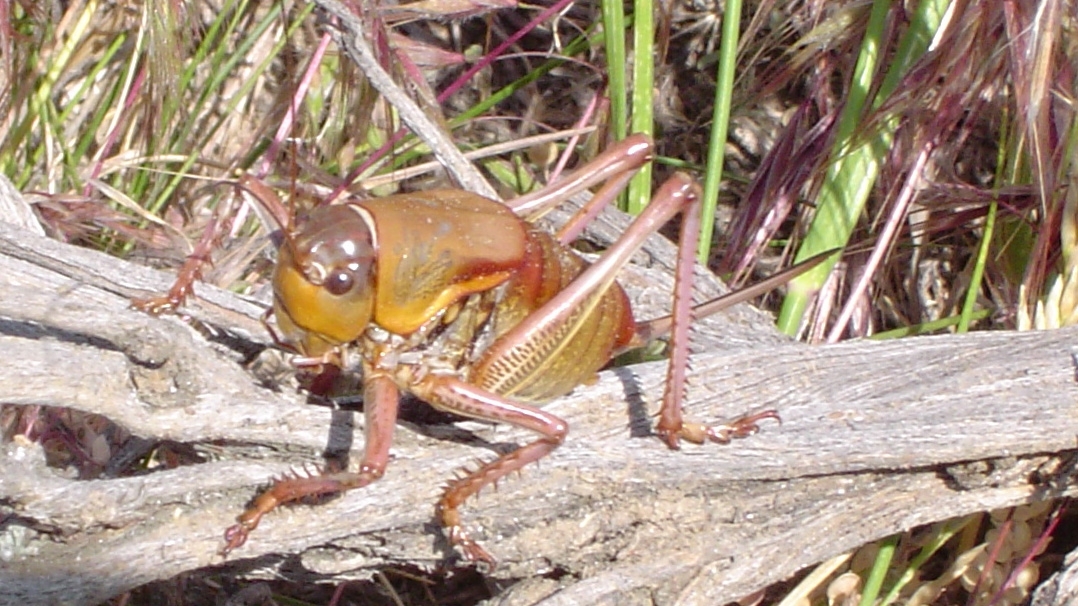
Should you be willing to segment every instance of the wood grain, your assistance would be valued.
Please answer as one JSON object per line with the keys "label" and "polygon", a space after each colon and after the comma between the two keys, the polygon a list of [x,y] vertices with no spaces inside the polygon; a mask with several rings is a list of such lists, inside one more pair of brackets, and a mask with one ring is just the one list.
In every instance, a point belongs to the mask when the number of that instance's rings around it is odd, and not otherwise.
{"label": "wood grain", "polygon": [[[1078,423],[1074,354],[1078,332],[989,333],[814,347],[788,342],[755,324],[758,312],[732,309],[723,322],[699,325],[707,349],[694,358],[688,412],[696,419],[713,421],[764,408],[780,409],[784,423],[766,425],[759,435],[730,446],[690,447],[671,453],[647,433],[661,388],[663,364],[647,364],[604,372],[599,382],[549,405],[571,423],[570,439],[553,456],[465,508],[466,522],[501,561],[491,576],[505,587],[494,604],[715,604],[736,598],[866,542],[925,523],[979,511],[1070,494]],[[227,566],[234,574],[307,580],[365,578],[388,566],[412,565],[427,569],[456,565],[433,521],[433,502],[442,483],[459,467],[528,436],[514,429],[473,423],[400,425],[388,474],[380,483],[321,505],[285,508],[268,516],[247,545],[226,561],[217,555],[223,531],[268,478],[317,460],[327,443],[359,450],[350,437],[362,420],[262,386],[240,363],[267,340],[256,322],[262,307],[202,284],[188,314],[220,335],[214,342],[177,318],[153,318],[128,310],[129,297],[164,291],[172,276],[65,245],[0,222],[0,348],[9,362],[0,368],[0,396],[6,404],[61,406],[102,414],[144,439],[184,441],[216,454],[212,462],[130,478],[73,481],[46,467],[40,447],[16,440],[0,452],[0,603],[94,603],[143,583],[210,566]],[[655,267],[638,271],[631,283],[660,273]]]}

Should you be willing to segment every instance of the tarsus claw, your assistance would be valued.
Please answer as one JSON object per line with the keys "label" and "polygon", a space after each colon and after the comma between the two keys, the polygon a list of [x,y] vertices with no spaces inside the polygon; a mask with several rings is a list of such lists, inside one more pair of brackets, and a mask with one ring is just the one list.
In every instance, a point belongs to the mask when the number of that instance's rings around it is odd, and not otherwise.
{"label": "tarsus claw", "polygon": [[708,441],[724,444],[730,443],[734,439],[746,438],[755,434],[759,431],[759,422],[765,419],[773,419],[781,423],[781,419],[777,411],[770,409],[761,412],[743,416],[728,423],[716,426],[709,426],[697,423],[685,422],[677,429],[664,428],[660,425],[657,429],[658,436],[673,450],[679,450],[681,438],[698,445]]}
{"label": "tarsus claw", "polygon": [[254,527],[241,522],[226,529],[224,536],[226,544],[219,553],[223,556],[227,556],[232,551],[242,546],[246,541],[250,532]]}
{"label": "tarsus claw", "polygon": [[712,441],[725,444],[732,440],[752,436],[759,431],[758,423],[764,419],[773,419],[781,424],[781,419],[776,410],[772,409],[741,417],[729,423],[716,427],[708,427],[707,432],[708,438]]}

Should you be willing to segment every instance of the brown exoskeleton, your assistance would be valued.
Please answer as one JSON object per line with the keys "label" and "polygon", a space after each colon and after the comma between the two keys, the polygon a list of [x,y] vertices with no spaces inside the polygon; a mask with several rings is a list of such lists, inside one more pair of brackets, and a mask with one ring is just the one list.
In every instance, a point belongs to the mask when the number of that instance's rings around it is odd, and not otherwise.
{"label": "brown exoskeleton", "polygon": [[[652,145],[644,135],[628,138],[558,184],[504,205],[460,190],[427,191],[314,209],[300,233],[285,236],[273,277],[274,311],[284,342],[300,354],[299,362],[307,366],[356,364],[362,369],[366,443],[359,470],[276,480],[226,533],[226,553],[242,545],[265,513],[286,502],[363,487],[381,477],[387,465],[401,391],[411,393],[436,408],[469,418],[509,423],[536,432],[537,439],[450,481],[436,507],[451,543],[469,560],[494,563],[492,556],[468,536],[461,523],[458,507],[483,487],[551,453],[567,438],[568,422],[537,407],[591,380],[617,353],[641,345],[646,338],[669,327],[673,335],[667,384],[656,432],[672,449],[682,440],[724,442],[755,433],[760,419],[779,417],[771,409],[712,427],[682,421],[681,407],[687,346],[693,247],[699,216],[699,187],[684,173],[672,176],[620,240],[590,266],[567,246],[595,212],[617,195],[637,169],[651,158]],[[617,272],[648,236],[679,212],[685,216],[673,320],[668,323],[636,323],[626,294],[614,280]],[[571,194],[605,181],[581,215],[555,236],[528,222]],[[742,300],[788,277],[777,277],[742,295]]]}

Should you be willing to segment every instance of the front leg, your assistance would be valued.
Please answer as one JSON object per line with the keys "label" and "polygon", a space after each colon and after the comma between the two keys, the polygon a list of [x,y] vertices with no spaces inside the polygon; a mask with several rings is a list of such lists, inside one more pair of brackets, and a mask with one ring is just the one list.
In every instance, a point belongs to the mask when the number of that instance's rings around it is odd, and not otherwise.
{"label": "front leg", "polygon": [[540,435],[538,439],[475,469],[465,469],[463,475],[449,481],[437,506],[437,514],[446,531],[449,544],[461,549],[465,559],[495,565],[495,559],[471,538],[462,526],[459,508],[468,498],[478,493],[483,487],[494,484],[507,475],[543,458],[563,443],[568,431],[568,424],[557,416],[533,407],[517,403],[455,378],[443,376],[433,376],[425,379],[413,389],[416,395],[439,409],[478,420],[507,423],[534,431]]}
{"label": "front leg", "polygon": [[313,496],[333,494],[365,486],[381,478],[387,465],[398,411],[399,393],[391,379],[384,375],[373,374],[365,379],[364,386],[365,441],[364,456],[358,472],[338,472],[307,476],[293,475],[276,480],[270,488],[258,496],[250,507],[238,517],[238,523],[227,529],[225,533],[226,544],[222,551],[222,556],[243,545],[251,531],[255,529],[264,515],[280,505]]}

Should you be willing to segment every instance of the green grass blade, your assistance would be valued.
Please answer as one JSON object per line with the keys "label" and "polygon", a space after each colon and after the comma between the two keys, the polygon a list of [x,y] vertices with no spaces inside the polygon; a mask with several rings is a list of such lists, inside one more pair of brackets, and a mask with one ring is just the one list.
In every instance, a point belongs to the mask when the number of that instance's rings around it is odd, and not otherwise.
{"label": "green grass blade", "polygon": [[[923,323],[901,327],[869,335],[868,339],[880,341],[934,333],[958,325],[962,318],[961,314]],[[991,316],[990,310],[981,309],[971,312],[970,321],[980,321]]]}
{"label": "green grass blade", "polygon": [[626,29],[623,0],[603,0],[601,4],[604,38],[608,68],[608,95],[610,99],[610,128],[616,141],[625,138],[627,133],[628,117],[626,93],[626,49],[625,45]]}
{"label": "green grass blade", "polygon": [[980,244],[970,280],[970,284],[963,301],[963,306],[960,314],[957,332],[962,333],[968,332],[970,325],[974,319],[975,307],[981,287],[994,237],[995,225],[998,207],[998,200],[992,199],[986,217]]}
{"label": "green grass blade", "polygon": [[869,575],[865,582],[865,586],[861,596],[860,606],[872,606],[875,602],[891,564],[899,539],[901,535],[893,535],[879,542],[879,550]]}
{"label": "green grass blade", "polygon": [[[451,119],[450,126],[455,128],[476,117],[483,115],[489,110],[527,86],[563,63],[567,60],[553,56],[542,64],[515,81],[510,83]],[[589,36],[593,33],[593,29],[587,29],[583,35],[578,36],[569,42],[563,49],[561,54],[568,57],[584,52],[590,45]]]}
{"label": "green grass blade", "polygon": [[[95,135],[103,123],[109,108],[119,92],[118,87],[112,87],[110,94],[106,98],[105,102],[99,104],[91,119],[85,126],[74,149],[64,160],[72,170],[77,168],[95,139]],[[103,55],[94,65],[87,77],[61,115],[61,121],[68,122],[71,113],[78,105],[77,100],[82,100],[97,80],[97,76],[105,70],[112,62],[116,54],[127,41],[127,34],[120,33],[112,42]],[[81,187],[81,182],[76,184]]]}
{"label": "green grass blade", "polygon": [[[631,133],[643,133],[653,137],[654,131],[653,115],[654,67],[655,52],[654,13],[655,9],[652,0],[634,0],[633,27],[633,51],[634,49]],[[628,188],[627,209],[630,214],[639,214],[650,201],[651,194],[652,164],[648,163],[643,166],[630,182]]]}
{"label": "green grass blade", "polygon": [[697,257],[700,263],[707,264],[709,257],[719,190],[723,175],[723,168],[732,100],[737,49],[739,43],[742,0],[728,0],[723,18],[721,43],[719,52],[716,93],[712,121],[712,129],[709,143],[704,186],[701,230],[698,242]]}
{"label": "green grass blade", "polygon": [[[195,104],[196,108],[200,109],[206,105],[211,97],[211,92],[218,91],[230,74],[234,72],[238,63],[246,58],[247,54],[260,37],[275,23],[281,11],[281,7],[275,4],[247,35],[234,54],[216,53],[209,62],[216,67]],[[252,73],[239,92],[232,96],[228,106],[229,112],[235,109],[253,87],[258,76],[272,65],[272,58],[284,49],[290,36],[303,22],[304,17],[314,9],[312,4],[302,10],[276,42],[269,56]],[[227,117],[228,111],[214,123],[208,127],[203,124],[196,134],[194,121],[189,121],[181,131],[176,141],[181,142],[194,140],[187,147],[193,150],[200,150],[205,142],[217,132]],[[157,197],[150,210],[159,212],[183,179],[189,169],[199,159],[199,152],[192,151],[184,162]],[[227,31],[231,31],[234,26],[230,25]]]}
{"label": "green grass blade", "polygon": [[[893,119],[882,120],[876,132],[859,134],[861,122],[866,114],[868,97],[879,62],[888,14],[894,4],[886,0],[874,0],[847,101],[842,111],[832,152],[833,161],[824,178],[817,203],[817,212],[794,260],[798,262],[827,250],[846,246],[878,176],[880,166],[891,147],[898,121]],[[949,0],[924,0],[917,8],[907,32],[881,85],[872,107],[878,107],[890,96],[909,69],[927,49],[949,4]],[[811,299],[821,287],[839,256],[792,280],[779,317],[779,329],[789,334],[795,334]]]}
{"label": "green grass blade", "polygon": [[[15,141],[26,140],[36,121],[46,121],[58,114],[52,102],[56,86],[69,63],[75,50],[84,39],[98,4],[96,0],[92,0],[82,9],[70,34],[51,58],[43,77],[30,97],[30,111],[25,122],[18,128]],[[23,188],[29,182],[32,168],[42,164],[48,145],[37,145],[24,169],[15,180],[16,187]],[[42,122],[42,131],[48,131],[50,127],[46,123]]]}
{"label": "green grass blade", "polygon": [[901,590],[917,577],[917,573],[928,561],[934,555],[958,532],[977,516],[968,516],[957,520],[953,520],[935,527],[935,532],[931,539],[910,562],[903,573],[880,602],[880,606],[886,606],[898,600]]}

